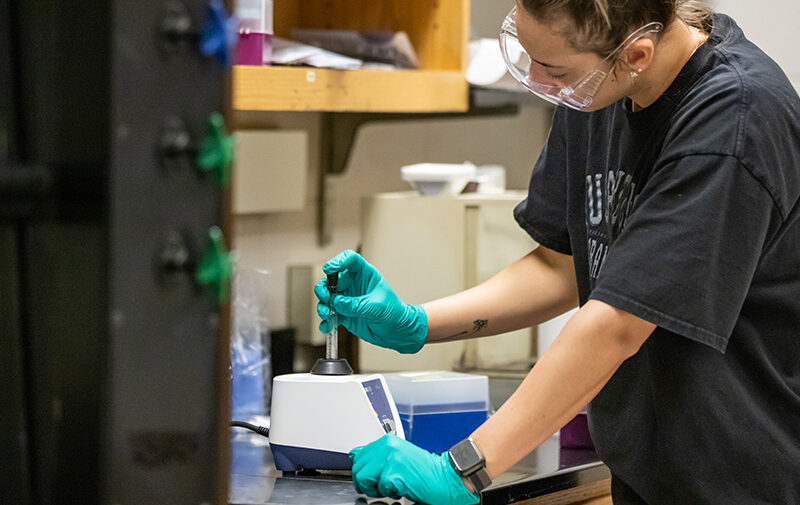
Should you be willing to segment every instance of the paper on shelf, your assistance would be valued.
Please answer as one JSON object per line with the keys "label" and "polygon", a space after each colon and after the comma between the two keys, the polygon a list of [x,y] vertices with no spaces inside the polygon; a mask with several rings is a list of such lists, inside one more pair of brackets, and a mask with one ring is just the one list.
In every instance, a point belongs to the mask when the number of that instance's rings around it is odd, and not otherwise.
{"label": "paper on shelf", "polygon": [[362,32],[351,30],[310,29],[294,29],[291,36],[295,40],[367,62],[390,65],[396,68],[411,69],[418,68],[417,56],[406,32]]}
{"label": "paper on shelf", "polygon": [[272,64],[285,65],[305,65],[320,68],[326,68],[352,70],[356,70],[362,68],[363,64],[361,60],[345,56],[316,47],[277,37],[272,38]]}

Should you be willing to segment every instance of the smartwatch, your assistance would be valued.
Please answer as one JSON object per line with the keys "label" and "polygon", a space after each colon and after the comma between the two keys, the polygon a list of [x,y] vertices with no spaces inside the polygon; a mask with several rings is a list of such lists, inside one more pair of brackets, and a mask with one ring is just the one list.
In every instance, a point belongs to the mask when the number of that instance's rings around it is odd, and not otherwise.
{"label": "smartwatch", "polygon": [[468,438],[459,442],[449,449],[448,454],[450,462],[456,471],[461,477],[468,478],[473,485],[477,493],[479,493],[491,484],[491,480],[485,468],[486,460],[478,447],[472,439]]}

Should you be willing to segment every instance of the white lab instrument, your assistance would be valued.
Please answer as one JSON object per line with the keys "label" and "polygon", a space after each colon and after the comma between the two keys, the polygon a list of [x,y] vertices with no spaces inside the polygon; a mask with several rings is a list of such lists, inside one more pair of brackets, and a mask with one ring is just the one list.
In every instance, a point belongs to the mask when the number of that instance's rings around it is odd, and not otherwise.
{"label": "white lab instrument", "polygon": [[[514,220],[513,209],[526,196],[526,192],[509,191],[499,194],[466,194],[455,196],[425,197],[412,192],[373,194],[361,200],[361,253],[382,275],[404,302],[418,304],[453,294],[477,285],[538,246]],[[512,363],[526,361],[536,353],[535,331],[528,328],[496,336],[427,346],[414,355],[401,355],[394,351],[380,348],[364,341],[359,341],[358,365],[362,371],[384,372],[429,370],[509,368]]]}
{"label": "white lab instrument", "polygon": [[302,373],[274,377],[269,438],[274,461],[277,469],[283,471],[296,471],[304,469],[327,470],[348,470],[352,467],[348,455],[350,449],[370,443],[387,433],[393,433],[405,439],[404,431],[395,404],[385,380],[381,375],[321,375]]}
{"label": "white lab instrument", "polygon": [[458,195],[469,182],[475,178],[476,172],[476,166],[468,161],[461,164],[421,163],[401,167],[402,180],[406,181],[422,195]]}

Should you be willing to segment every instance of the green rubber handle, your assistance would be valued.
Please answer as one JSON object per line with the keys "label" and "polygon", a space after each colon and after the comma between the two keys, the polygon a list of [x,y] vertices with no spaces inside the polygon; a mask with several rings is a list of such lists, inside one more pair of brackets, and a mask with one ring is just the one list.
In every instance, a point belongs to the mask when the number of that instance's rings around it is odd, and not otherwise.
{"label": "green rubber handle", "polygon": [[209,230],[206,248],[198,264],[195,274],[195,278],[198,283],[209,287],[211,295],[216,303],[221,305],[228,300],[233,269],[233,263],[232,254],[226,247],[222,231],[219,227],[215,226]]}
{"label": "green rubber handle", "polygon": [[226,131],[223,115],[216,112],[210,115],[208,133],[202,144],[198,154],[198,166],[202,171],[213,173],[221,188],[225,188],[230,184],[232,165],[235,154],[235,138]]}

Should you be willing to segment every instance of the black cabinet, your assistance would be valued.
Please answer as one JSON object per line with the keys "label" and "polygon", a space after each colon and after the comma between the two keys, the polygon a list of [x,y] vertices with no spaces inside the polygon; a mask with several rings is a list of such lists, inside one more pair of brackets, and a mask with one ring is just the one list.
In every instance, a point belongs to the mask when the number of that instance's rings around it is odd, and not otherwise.
{"label": "black cabinet", "polygon": [[199,284],[195,274],[211,231],[223,221],[222,188],[219,178],[197,166],[197,158],[214,112],[222,111],[227,69],[214,58],[201,55],[197,48],[208,16],[206,0],[89,0],[77,3],[63,0],[0,0],[3,76],[0,85],[0,341],[4,391],[0,400],[3,466],[0,488],[3,503],[201,504],[217,502],[222,483],[219,415],[226,395],[220,382],[220,313],[225,303],[218,290]]}

